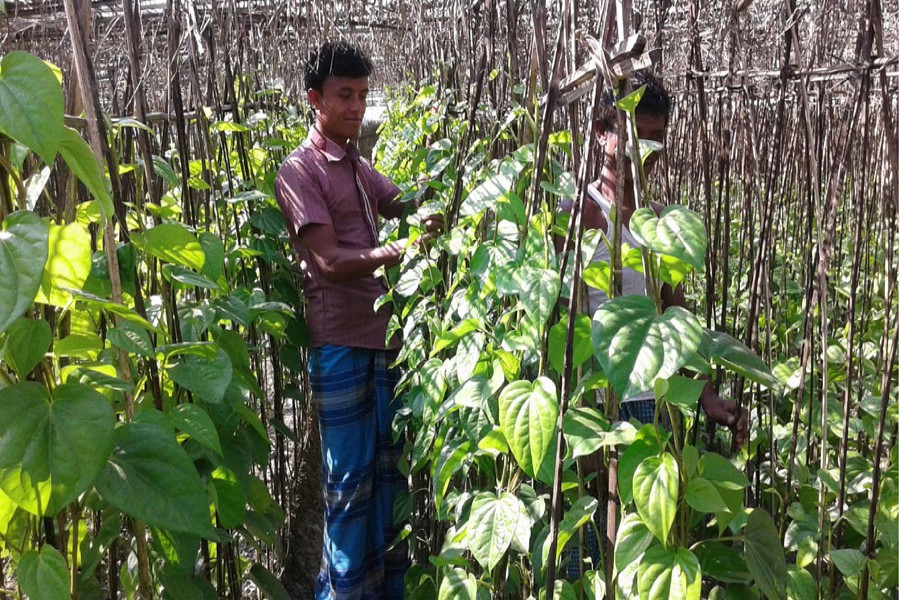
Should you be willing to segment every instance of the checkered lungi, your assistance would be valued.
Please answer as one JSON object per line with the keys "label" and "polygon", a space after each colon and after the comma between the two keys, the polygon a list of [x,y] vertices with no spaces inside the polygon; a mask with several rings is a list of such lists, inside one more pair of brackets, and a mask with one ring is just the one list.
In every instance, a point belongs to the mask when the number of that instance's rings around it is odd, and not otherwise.
{"label": "checkered lungi", "polygon": [[353,600],[400,599],[403,595],[403,582],[407,561],[405,545],[386,551],[401,529],[393,525],[393,505],[398,492],[406,488],[406,481],[397,468],[401,456],[402,444],[392,444],[391,425],[400,401],[395,402],[394,389],[400,375],[389,367],[397,353],[329,345],[309,350],[309,372],[313,398],[317,410],[321,442],[325,504],[325,519],[322,566],[316,581],[316,600]]}

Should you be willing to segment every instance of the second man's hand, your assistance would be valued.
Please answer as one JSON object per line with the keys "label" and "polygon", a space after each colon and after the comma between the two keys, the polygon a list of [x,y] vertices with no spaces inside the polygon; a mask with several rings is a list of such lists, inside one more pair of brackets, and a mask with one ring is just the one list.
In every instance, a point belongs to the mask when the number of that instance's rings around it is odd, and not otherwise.
{"label": "second man's hand", "polygon": [[747,441],[749,433],[749,414],[747,410],[733,401],[722,399],[708,385],[701,396],[700,403],[708,418],[717,424],[731,429],[734,434],[737,445],[741,446]]}
{"label": "second man's hand", "polygon": [[422,219],[423,232],[418,239],[420,243],[426,243],[431,240],[435,239],[444,233],[444,218],[442,214],[438,213],[434,213],[426,216]]}

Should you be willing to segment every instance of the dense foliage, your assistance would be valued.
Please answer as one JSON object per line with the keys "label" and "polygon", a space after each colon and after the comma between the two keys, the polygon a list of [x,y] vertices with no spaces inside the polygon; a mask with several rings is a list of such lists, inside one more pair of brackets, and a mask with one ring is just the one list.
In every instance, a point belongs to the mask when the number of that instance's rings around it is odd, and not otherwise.
{"label": "dense foliage", "polygon": [[[586,265],[556,253],[552,237],[567,238],[569,218],[556,211],[559,201],[576,197],[578,131],[540,132],[534,106],[517,105],[495,120],[476,119],[448,90],[395,91],[375,154],[377,165],[424,205],[417,215],[440,209],[454,226],[446,236],[423,249],[411,243],[401,266],[391,271],[392,331],[402,331],[403,406],[394,434],[407,442],[403,467],[413,487],[394,509],[415,560],[406,580],[410,598],[541,597],[550,565],[561,567],[590,555],[587,531],[603,541],[608,494],[619,496],[619,522],[612,554],[600,543],[600,564],[580,563],[578,578],[554,576],[557,597],[811,598],[857,596],[863,574],[870,576],[869,598],[889,597],[897,585],[897,444],[882,458],[877,502],[871,494],[876,445],[896,435],[896,405],[885,411],[881,395],[897,378],[882,350],[889,283],[876,280],[864,328],[836,327],[827,346],[828,373],[799,369],[807,297],[792,273],[799,258],[790,243],[780,246],[773,285],[781,291],[774,309],[758,317],[768,345],[749,349],[739,340],[746,299],[740,280],[747,251],[735,237],[728,248],[734,311],[719,332],[684,308],[661,311],[651,297],[615,297],[594,314],[568,313],[567,300],[585,285],[610,290],[610,265],[588,261],[604,238],[589,231],[579,249]],[[108,169],[76,130],[65,126],[59,72],[31,55],[11,52],[0,61],[0,218],[0,555],[17,593],[31,598],[238,597],[249,579],[270,598],[287,596],[268,566],[280,551],[286,494],[282,459],[295,435],[282,410],[284,397],[305,398],[303,348],[307,342],[293,260],[271,188],[280,161],[306,135],[304,120],[286,109],[252,112],[240,98],[243,118],[202,112],[196,118],[209,152],[195,158],[175,149],[144,159],[138,141],[155,130],[132,119],[108,124],[115,173],[133,189],[127,197],[112,196]],[[655,284],[684,282],[699,314],[706,306],[699,279],[708,249],[707,218],[673,205],[659,217],[647,207],[633,215],[633,228],[648,250],[624,249],[623,262],[648,272]],[[722,394],[742,399],[754,417],[749,446],[733,450],[726,431],[711,432],[698,414],[699,372],[716,376]],[[635,389],[654,388],[658,410],[654,424],[641,426],[619,420],[615,398]],[[854,274],[888,260],[882,249],[860,266],[847,259],[830,283],[847,297]],[[384,228],[384,239],[419,235],[418,215]],[[859,399],[845,420],[842,401],[851,391]],[[549,159],[538,164],[540,135],[546,135]],[[813,401],[824,380],[828,411]],[[553,508],[561,510],[556,536],[550,534]],[[669,204],[696,205],[692,198],[669,198]],[[840,324],[845,307],[835,306],[832,321]],[[839,238],[848,249],[856,242],[849,233]],[[872,522],[874,548],[864,546]],[[119,238],[103,237],[114,222]],[[608,490],[611,464],[618,478]],[[551,500],[557,484],[564,499]]]}

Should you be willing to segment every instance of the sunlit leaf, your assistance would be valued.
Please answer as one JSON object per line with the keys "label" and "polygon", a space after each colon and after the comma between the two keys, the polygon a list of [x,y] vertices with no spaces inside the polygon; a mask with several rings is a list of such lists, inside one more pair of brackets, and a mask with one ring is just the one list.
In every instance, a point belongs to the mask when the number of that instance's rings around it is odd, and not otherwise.
{"label": "sunlit leaf", "polygon": [[62,226],[51,223],[49,227],[48,250],[48,258],[45,264],[40,287],[35,301],[62,307],[72,300],[71,289],[80,290],[89,276],[92,266],[91,237],[86,227],[78,222]]}
{"label": "sunlit leaf", "polygon": [[644,552],[638,576],[638,584],[641,600],[668,600],[677,598],[684,600],[700,600],[702,578],[699,562],[694,554],[686,548],[667,548],[655,546]]}
{"label": "sunlit leaf", "polygon": [[37,153],[49,165],[53,165],[64,132],[64,97],[58,80],[48,64],[29,53],[18,51],[6,53],[0,61],[0,130]]}
{"label": "sunlit leaf", "polygon": [[39,288],[48,254],[48,228],[35,213],[28,211],[20,211],[11,214],[3,222],[3,226],[0,230],[0,306],[0,333],[6,330],[9,325],[25,312],[32,303]]}
{"label": "sunlit leaf", "polygon": [[475,558],[487,571],[491,571],[506,553],[513,539],[520,518],[527,518],[519,499],[505,491],[498,496],[489,492],[482,492],[472,501],[471,515],[467,524],[467,544]]}
{"label": "sunlit leaf", "polygon": [[103,467],[111,450],[115,415],[107,399],[92,389],[79,384],[63,384],[55,388],[51,397],[46,388],[35,383],[26,382],[0,390],[0,473],[0,488],[21,507],[35,515],[54,515],[91,485]]}
{"label": "sunlit leaf", "polygon": [[111,195],[107,186],[107,179],[91,148],[76,130],[66,127],[62,136],[59,151],[66,164],[77,177],[82,181],[93,196],[102,212],[107,218],[113,218],[114,208]]}
{"label": "sunlit leaf", "polygon": [[[571,367],[573,370],[582,364],[593,355],[592,331],[591,320],[589,315],[576,315],[574,327],[572,359]],[[548,351],[550,364],[558,373],[562,373],[564,353],[566,349],[566,342],[568,322],[568,318],[564,315],[559,322],[550,329],[548,341]]]}
{"label": "sunlit leaf", "polygon": [[652,389],[656,378],[666,379],[676,373],[699,347],[702,337],[702,330],[696,317],[681,307],[670,307],[661,315],[657,314],[653,301],[645,296],[630,295],[612,299],[602,304],[595,314],[593,336],[595,353],[610,381],[623,398],[632,397],[639,393]]}
{"label": "sunlit leaf", "polygon": [[642,521],[658,540],[665,545],[674,519],[678,503],[679,476],[677,463],[671,454],[665,453],[660,456],[652,456],[644,459],[636,469],[633,479],[634,502]]}
{"label": "sunlit leaf", "polygon": [[142,249],[149,254],[163,261],[183,266],[201,272],[205,262],[205,255],[197,237],[182,225],[173,223],[166,223],[147,230],[140,239],[136,234],[133,239],[138,246],[142,241]]}
{"label": "sunlit leaf", "polygon": [[654,209],[647,207],[636,210],[630,219],[629,228],[641,245],[654,252],[675,257],[699,269],[704,269],[708,238],[702,218],[695,212],[682,205],[671,205],[663,208],[658,218]]}
{"label": "sunlit leaf", "polygon": [[742,343],[726,333],[704,329],[704,339],[700,348],[701,352],[711,363],[721,365],[779,394],[781,390],[780,382],[772,373],[770,368],[753,352]]}
{"label": "sunlit leaf", "polygon": [[535,478],[544,460],[555,445],[556,422],[558,413],[558,402],[556,388],[551,380],[542,377],[533,382],[519,381],[511,383],[501,392],[499,400],[500,412],[500,427],[518,464],[529,477]]}

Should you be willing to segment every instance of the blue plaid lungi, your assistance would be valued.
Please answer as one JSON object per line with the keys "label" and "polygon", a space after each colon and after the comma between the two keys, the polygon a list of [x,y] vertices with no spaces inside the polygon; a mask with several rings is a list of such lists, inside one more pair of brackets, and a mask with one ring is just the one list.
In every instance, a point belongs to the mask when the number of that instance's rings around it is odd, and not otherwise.
{"label": "blue plaid lungi", "polygon": [[406,489],[406,481],[397,468],[401,457],[402,444],[392,444],[391,425],[400,401],[395,401],[394,389],[400,374],[389,368],[397,353],[331,345],[310,349],[309,362],[310,382],[318,416],[323,466],[322,476],[325,501],[325,519],[322,562],[315,586],[316,600],[355,600],[400,599],[403,595],[403,579],[407,564],[405,544],[387,551],[401,529],[393,525],[393,505],[399,491]]}

